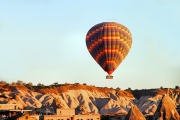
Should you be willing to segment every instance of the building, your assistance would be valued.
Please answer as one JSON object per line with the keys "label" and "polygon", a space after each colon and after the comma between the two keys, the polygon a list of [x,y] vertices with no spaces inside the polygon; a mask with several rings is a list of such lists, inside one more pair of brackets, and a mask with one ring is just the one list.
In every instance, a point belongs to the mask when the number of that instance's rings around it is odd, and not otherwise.
{"label": "building", "polygon": [[59,108],[57,109],[56,110],[56,115],[75,115],[75,110],[73,109],[69,109]]}
{"label": "building", "polygon": [[75,109],[70,109],[58,108],[56,111],[56,115],[45,115],[43,116],[43,120],[100,120],[100,114],[96,114],[82,115],[75,115]]}
{"label": "building", "polygon": [[25,113],[33,111],[31,110],[24,110],[20,108],[19,108],[17,104],[0,104],[0,118],[16,118],[23,115]]}
{"label": "building", "polygon": [[73,120],[73,115],[44,115],[43,118],[43,120]]}
{"label": "building", "polygon": [[13,110],[18,109],[22,109],[17,107],[19,106],[16,104],[0,104],[0,110],[11,110],[15,109]]}
{"label": "building", "polygon": [[100,120],[100,115],[98,114],[94,114],[90,115],[74,115],[72,120]]}
{"label": "building", "polygon": [[39,120],[39,116],[22,116],[16,119],[17,120]]}
{"label": "building", "polygon": [[25,110],[17,108],[17,104],[0,104],[0,114],[2,118],[7,118],[15,120],[100,120],[100,114],[96,114],[82,115],[75,115],[75,109],[70,109],[58,108],[56,111],[56,115],[29,115],[31,116],[27,115],[22,114],[24,113],[33,111],[31,110]]}

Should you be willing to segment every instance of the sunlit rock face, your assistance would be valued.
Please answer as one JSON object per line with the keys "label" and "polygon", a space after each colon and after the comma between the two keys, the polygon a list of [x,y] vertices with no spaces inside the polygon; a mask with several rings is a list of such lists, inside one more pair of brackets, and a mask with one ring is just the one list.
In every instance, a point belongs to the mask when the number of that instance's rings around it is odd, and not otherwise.
{"label": "sunlit rock face", "polygon": [[177,113],[175,102],[168,96],[170,95],[163,95],[162,99],[156,110],[154,117],[160,120],[169,120],[171,119],[176,120],[180,120],[180,117],[178,111]]}
{"label": "sunlit rock face", "polygon": [[[57,108],[72,108],[76,110],[76,114],[116,114],[127,115],[130,110],[136,105],[138,109],[144,116],[154,116],[160,104],[162,104],[163,108],[160,113],[162,113],[163,116],[166,112],[166,116],[174,118],[174,119],[178,117],[178,113],[175,108],[180,105],[180,89],[161,89],[139,90],[123,90],[104,87],[98,87],[79,84],[65,84],[53,86],[48,86],[41,88],[37,89],[29,89],[22,85],[6,85],[0,84],[0,104],[11,104],[15,103],[18,104],[18,108],[29,109],[35,110],[35,108],[39,108],[43,111],[47,110],[52,113],[55,113]],[[163,102],[165,98],[165,100],[171,101],[172,102]],[[162,96],[164,95],[168,96],[168,98]],[[170,103],[170,107],[168,106]]]}
{"label": "sunlit rock face", "polygon": [[136,105],[134,105],[129,111],[125,119],[126,120],[146,120],[146,119],[142,113],[140,111]]}

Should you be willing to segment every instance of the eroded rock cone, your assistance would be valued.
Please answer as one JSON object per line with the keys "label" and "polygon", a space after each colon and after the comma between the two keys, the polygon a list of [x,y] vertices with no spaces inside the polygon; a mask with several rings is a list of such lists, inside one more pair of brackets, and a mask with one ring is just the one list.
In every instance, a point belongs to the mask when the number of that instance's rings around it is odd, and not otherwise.
{"label": "eroded rock cone", "polygon": [[171,119],[176,120],[180,120],[180,117],[176,109],[176,107],[174,101],[167,95],[163,95],[162,99],[159,105],[158,106],[158,107],[154,115],[155,118],[161,120],[169,120]]}
{"label": "eroded rock cone", "polygon": [[129,111],[125,119],[126,120],[147,120],[145,118],[136,105],[134,105]]}

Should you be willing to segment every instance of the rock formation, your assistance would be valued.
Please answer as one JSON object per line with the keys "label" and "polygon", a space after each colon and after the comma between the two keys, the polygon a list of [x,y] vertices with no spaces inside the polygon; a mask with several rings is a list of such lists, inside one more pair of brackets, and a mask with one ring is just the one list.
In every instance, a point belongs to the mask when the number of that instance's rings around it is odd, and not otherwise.
{"label": "rock formation", "polygon": [[[37,86],[33,87],[30,89],[22,85],[8,85],[0,84],[0,104],[10,104],[17,103],[19,108],[28,109],[32,109],[33,111],[40,108],[41,112],[47,109],[52,113],[56,113],[56,108],[71,108],[76,109],[76,114],[112,114],[127,115],[130,109],[136,106],[144,116],[149,116],[149,115],[153,116],[158,109],[163,116],[171,117],[175,119],[179,116],[178,112],[176,111],[176,107],[180,106],[180,89],[160,89],[138,90],[123,90],[104,87],[98,87],[79,84],[65,84],[53,86],[45,86],[42,88],[37,88]],[[162,98],[164,94],[168,95],[169,97],[166,96]],[[168,105],[173,103],[173,105],[169,106]],[[167,100],[169,102],[163,102]],[[160,109],[159,106],[163,106]]]}
{"label": "rock formation", "polygon": [[159,105],[158,106],[154,116],[156,119],[163,120],[169,120],[171,119],[176,120],[180,120],[180,118],[179,114],[176,109],[175,102],[167,95],[163,95],[162,99]]}
{"label": "rock formation", "polygon": [[146,120],[144,116],[140,111],[136,105],[134,105],[129,111],[125,119],[126,120]]}

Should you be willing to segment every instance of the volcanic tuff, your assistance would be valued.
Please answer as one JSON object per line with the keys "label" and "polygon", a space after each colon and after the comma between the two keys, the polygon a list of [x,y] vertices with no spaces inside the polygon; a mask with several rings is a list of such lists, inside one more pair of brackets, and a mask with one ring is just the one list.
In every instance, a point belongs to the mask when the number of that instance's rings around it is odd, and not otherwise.
{"label": "volcanic tuff", "polygon": [[165,120],[163,119],[171,120],[169,119],[179,120],[180,117],[177,111],[176,110],[176,106],[172,99],[167,95],[163,95],[162,99],[159,105],[158,104],[158,108],[157,108],[155,113],[155,117],[160,120]]}
{"label": "volcanic tuff", "polygon": [[134,105],[130,110],[127,115],[125,119],[126,120],[147,120],[145,118],[136,105]]}
{"label": "volcanic tuff", "polygon": [[[14,103],[18,104],[19,108],[27,109],[31,109],[40,108],[43,110],[47,109],[51,112],[55,112],[56,108],[74,108],[77,115],[78,114],[92,114],[96,113],[105,114],[122,114],[126,115],[135,104],[137,107],[144,116],[153,115],[158,109],[158,105],[167,106],[160,110],[167,112],[172,111],[168,114],[172,114],[175,116],[180,116],[176,110],[176,106],[180,105],[180,89],[161,89],[139,90],[123,90],[104,87],[98,87],[79,84],[64,84],[60,85],[44,86],[40,88],[36,86],[29,89],[23,85],[10,85],[0,84],[0,104]],[[163,98],[161,97],[164,95],[168,96],[168,104],[164,104],[164,100],[167,97]],[[169,106],[172,110],[167,109]],[[161,101],[162,98],[162,102]]]}

